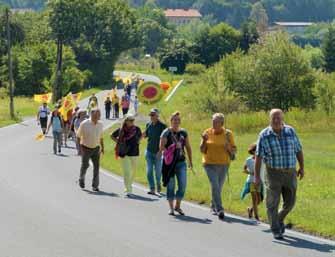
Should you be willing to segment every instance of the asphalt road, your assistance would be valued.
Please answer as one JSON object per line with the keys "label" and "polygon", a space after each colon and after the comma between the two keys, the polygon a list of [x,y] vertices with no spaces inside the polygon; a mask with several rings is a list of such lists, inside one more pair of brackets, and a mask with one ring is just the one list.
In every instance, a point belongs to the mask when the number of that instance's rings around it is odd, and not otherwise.
{"label": "asphalt road", "polygon": [[[187,203],[183,207],[186,217],[171,217],[167,215],[168,210],[166,200],[148,196],[142,186],[136,186],[134,193],[138,195],[133,199],[124,198],[122,178],[103,172],[101,178],[100,193],[93,193],[89,187],[92,173],[90,168],[87,178],[87,190],[81,190],[76,182],[79,174],[80,159],[71,148],[63,149],[63,156],[55,156],[52,152],[52,138],[48,137],[43,142],[36,142],[34,138],[39,131],[35,120],[0,129],[0,141],[2,146],[0,150],[0,201],[1,205],[0,218],[0,257],[147,257],[217,257],[221,256],[234,257],[248,257],[259,256],[276,257],[291,256],[312,257],[335,256],[335,242],[320,239],[288,231],[286,241],[274,241],[266,226],[256,224],[247,220],[233,216],[228,216],[225,222],[221,222],[205,208]],[[110,125],[112,121],[103,121],[106,127]],[[70,147],[75,148],[73,142]],[[104,91],[99,96],[104,96]]]}

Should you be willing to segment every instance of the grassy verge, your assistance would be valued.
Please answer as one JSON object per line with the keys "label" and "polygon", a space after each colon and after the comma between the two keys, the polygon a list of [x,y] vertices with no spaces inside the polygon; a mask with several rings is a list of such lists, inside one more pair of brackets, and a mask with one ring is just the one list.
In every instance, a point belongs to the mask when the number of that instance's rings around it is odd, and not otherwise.
{"label": "grassy verge", "polygon": [[[314,112],[306,113],[295,110],[286,115],[286,122],[296,127],[304,148],[306,163],[306,178],[299,183],[297,204],[293,212],[288,216],[287,221],[292,224],[295,229],[330,238],[335,238],[335,223],[332,217],[335,217],[335,191],[333,190],[335,182],[335,164],[333,154],[335,150],[334,117],[326,117],[322,113]],[[194,162],[197,175],[189,173],[186,199],[202,204],[210,205],[210,192],[209,183],[201,164],[201,155],[198,149],[200,140],[200,135],[203,130],[211,125],[210,114],[199,113],[191,104],[184,104],[192,98],[192,83],[186,83],[169,103],[160,103],[156,105],[162,110],[162,118],[168,121],[168,115],[174,111],[178,110],[182,112],[182,126],[188,130],[193,148]],[[227,118],[227,127],[233,129],[239,151],[237,160],[232,163],[230,169],[230,179],[225,185],[223,196],[224,205],[228,212],[246,216],[246,210],[251,201],[249,196],[244,201],[240,201],[240,193],[245,181],[246,177],[242,172],[244,162],[247,157],[247,146],[256,140],[258,132],[268,124],[267,113],[230,114]],[[114,157],[114,145],[109,138],[109,131],[105,133],[106,153],[102,160],[103,167],[116,173],[122,175],[120,164]],[[141,143],[141,156],[136,181],[147,185],[144,154],[146,142]],[[263,203],[260,208],[260,214],[263,220],[266,221],[265,207]],[[140,112],[145,115],[152,106],[140,106]],[[139,123],[140,127],[144,127],[144,123]]]}
{"label": "grassy verge", "polygon": [[[14,100],[15,109],[16,117],[15,119],[11,119],[9,112],[9,99],[7,96],[6,98],[0,99],[0,127],[2,127],[19,122],[21,121],[23,117],[35,116],[37,112],[37,110],[40,105],[39,103],[34,102],[32,97],[15,97]],[[85,98],[89,96],[93,93],[97,93],[102,89],[96,88],[91,88],[91,89],[83,91],[82,98]]]}

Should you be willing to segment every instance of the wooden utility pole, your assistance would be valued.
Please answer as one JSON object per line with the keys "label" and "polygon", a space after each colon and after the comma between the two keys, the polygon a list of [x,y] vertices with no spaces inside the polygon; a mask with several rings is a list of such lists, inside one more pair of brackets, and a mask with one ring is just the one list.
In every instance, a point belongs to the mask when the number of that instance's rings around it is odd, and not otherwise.
{"label": "wooden utility pole", "polygon": [[62,75],[62,71],[63,53],[63,44],[62,39],[57,39],[57,57],[56,74],[54,86],[53,91],[53,101],[54,103],[59,99],[61,98],[61,91]]}
{"label": "wooden utility pole", "polygon": [[5,14],[6,18],[7,39],[7,48],[8,60],[9,80],[9,85],[10,105],[10,115],[12,119],[15,118],[14,105],[14,88],[13,69],[12,59],[11,48],[11,40],[10,21],[10,12],[9,8],[6,8]]}

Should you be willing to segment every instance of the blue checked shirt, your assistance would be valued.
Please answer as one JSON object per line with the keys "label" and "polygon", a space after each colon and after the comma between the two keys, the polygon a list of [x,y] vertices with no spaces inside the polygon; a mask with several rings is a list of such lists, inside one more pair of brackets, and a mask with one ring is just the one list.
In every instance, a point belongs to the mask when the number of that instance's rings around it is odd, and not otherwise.
{"label": "blue checked shirt", "polygon": [[294,129],[290,126],[284,125],[284,127],[281,131],[279,135],[274,132],[271,126],[265,129],[260,133],[257,144],[256,155],[262,158],[265,162],[266,166],[275,169],[287,169],[296,168],[296,164],[297,160],[296,156],[298,152],[302,151],[302,147],[300,142],[296,134]]}

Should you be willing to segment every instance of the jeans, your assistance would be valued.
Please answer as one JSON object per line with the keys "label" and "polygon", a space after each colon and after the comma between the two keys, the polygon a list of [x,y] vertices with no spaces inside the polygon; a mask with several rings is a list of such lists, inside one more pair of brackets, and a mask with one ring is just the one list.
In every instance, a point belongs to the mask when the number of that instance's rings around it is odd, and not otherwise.
{"label": "jeans", "polygon": [[137,164],[139,157],[137,156],[125,156],[125,157],[121,159],[122,163],[122,166],[124,174],[124,179],[125,191],[128,193],[132,193],[132,186],[136,172],[137,168]]}
{"label": "jeans", "polygon": [[[283,224],[285,218],[293,208],[295,204],[296,199],[297,183],[297,178],[296,171],[292,170],[291,172],[277,171],[273,171],[267,170],[266,173],[265,183],[266,187],[266,200],[267,214],[271,229],[273,233],[278,233],[282,224]],[[278,212],[281,196],[283,199],[283,204],[282,209]]]}
{"label": "jeans", "polygon": [[162,168],[162,160],[161,158],[157,158],[157,154],[152,153],[148,151],[146,151],[145,158],[146,158],[147,172],[147,178],[150,188],[151,191],[155,191],[156,187],[158,192],[162,191],[161,190],[161,186]]}
{"label": "jeans", "polygon": [[53,131],[53,150],[56,155],[57,152],[57,148],[59,152],[61,151],[62,139],[62,132]]}
{"label": "jeans", "polygon": [[222,203],[222,191],[225,180],[228,172],[229,166],[227,165],[221,165],[205,164],[204,167],[205,170],[209,179],[211,187],[212,199],[212,209],[218,212],[223,211],[224,209]]}
{"label": "jeans", "polygon": [[[167,200],[173,200],[177,199],[178,200],[182,200],[184,197],[186,189],[187,179],[187,167],[186,162],[178,162],[176,166],[176,172],[174,176],[170,178],[169,182],[167,186]],[[177,178],[178,188],[177,192],[175,192],[175,178]]]}
{"label": "jeans", "polygon": [[105,109],[106,119],[110,119],[110,115],[111,109]]}
{"label": "jeans", "polygon": [[100,156],[100,147],[92,148],[88,148],[84,146],[80,146],[82,147],[82,160],[80,172],[80,176],[79,181],[84,182],[85,182],[85,177],[87,170],[89,166],[89,161],[91,158],[93,165],[93,176],[92,187],[97,188],[98,188],[99,184],[99,176]]}

